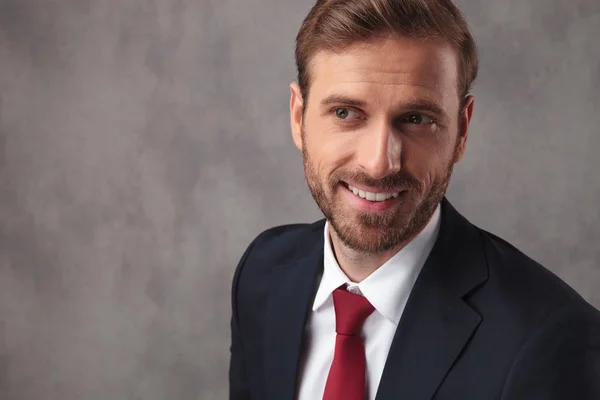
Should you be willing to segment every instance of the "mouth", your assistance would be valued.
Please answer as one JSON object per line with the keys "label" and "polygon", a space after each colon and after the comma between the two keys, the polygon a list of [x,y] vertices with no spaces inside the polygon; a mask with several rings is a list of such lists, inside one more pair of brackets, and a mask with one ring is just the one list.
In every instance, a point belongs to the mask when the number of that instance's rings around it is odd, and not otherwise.
{"label": "mouth", "polygon": [[391,192],[383,192],[379,191],[377,192],[359,189],[349,184],[344,182],[343,185],[356,196],[371,202],[381,202],[396,198],[401,194],[401,191]]}
{"label": "mouth", "polygon": [[373,212],[377,213],[388,212],[395,208],[405,196],[408,190],[391,189],[393,190],[384,191],[380,189],[363,187],[359,188],[345,182],[340,182],[343,189],[344,196],[347,200],[349,204],[355,208],[364,212]]}

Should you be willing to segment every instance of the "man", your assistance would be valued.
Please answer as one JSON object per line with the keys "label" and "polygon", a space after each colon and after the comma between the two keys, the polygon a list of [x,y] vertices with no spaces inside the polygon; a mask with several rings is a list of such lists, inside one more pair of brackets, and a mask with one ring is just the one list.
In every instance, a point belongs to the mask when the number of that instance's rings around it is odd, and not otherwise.
{"label": "man", "polygon": [[467,222],[444,197],[454,164],[463,158],[474,102],[469,90],[477,74],[478,61],[474,41],[461,14],[449,0],[319,0],[305,19],[297,38],[298,83],[291,84],[291,126],[295,145],[302,151],[307,183],[326,220],[273,228],[260,234],[247,249],[235,271],[232,292],[230,399],[283,400],[288,399],[313,400],[528,399],[600,399],[600,313],[557,277],[501,239]]}

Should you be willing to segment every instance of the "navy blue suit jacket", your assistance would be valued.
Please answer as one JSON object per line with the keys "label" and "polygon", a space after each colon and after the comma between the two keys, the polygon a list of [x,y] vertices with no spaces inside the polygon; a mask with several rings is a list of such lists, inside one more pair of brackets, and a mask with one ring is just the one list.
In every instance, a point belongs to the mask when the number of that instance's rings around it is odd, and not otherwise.
{"label": "navy blue suit jacket", "polygon": [[[559,400],[600,400],[600,313],[556,276],[503,240],[471,224],[444,199],[442,203],[442,221],[437,241],[418,278],[400,321],[385,365],[376,400],[470,400]],[[230,382],[230,400],[294,400],[298,384],[297,378],[303,346],[303,334],[323,266],[324,219],[313,224],[288,225],[269,229],[258,236],[246,250],[235,272],[232,291]]]}

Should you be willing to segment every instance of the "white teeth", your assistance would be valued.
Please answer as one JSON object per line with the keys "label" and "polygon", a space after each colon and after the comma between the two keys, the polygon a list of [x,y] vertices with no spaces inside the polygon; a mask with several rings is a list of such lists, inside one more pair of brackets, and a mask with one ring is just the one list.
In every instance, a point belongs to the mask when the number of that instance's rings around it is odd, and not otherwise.
{"label": "white teeth", "polygon": [[350,190],[356,195],[367,200],[377,202],[384,201],[392,198],[396,198],[399,196],[399,192],[393,193],[378,193],[366,192],[353,187],[348,185],[349,190]]}
{"label": "white teeth", "polygon": [[377,193],[374,200],[377,201],[383,201],[390,197],[388,197],[388,195],[381,193]]}

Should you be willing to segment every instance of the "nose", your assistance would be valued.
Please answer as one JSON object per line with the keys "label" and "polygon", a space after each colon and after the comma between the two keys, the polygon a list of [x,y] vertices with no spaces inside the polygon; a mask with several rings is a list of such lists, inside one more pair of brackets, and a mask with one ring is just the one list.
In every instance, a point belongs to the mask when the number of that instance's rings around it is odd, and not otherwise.
{"label": "nose", "polygon": [[398,133],[394,131],[393,127],[390,123],[382,122],[375,127],[366,134],[360,144],[357,155],[359,165],[362,170],[374,179],[381,179],[388,175],[398,172],[401,167],[401,156],[402,144]]}

